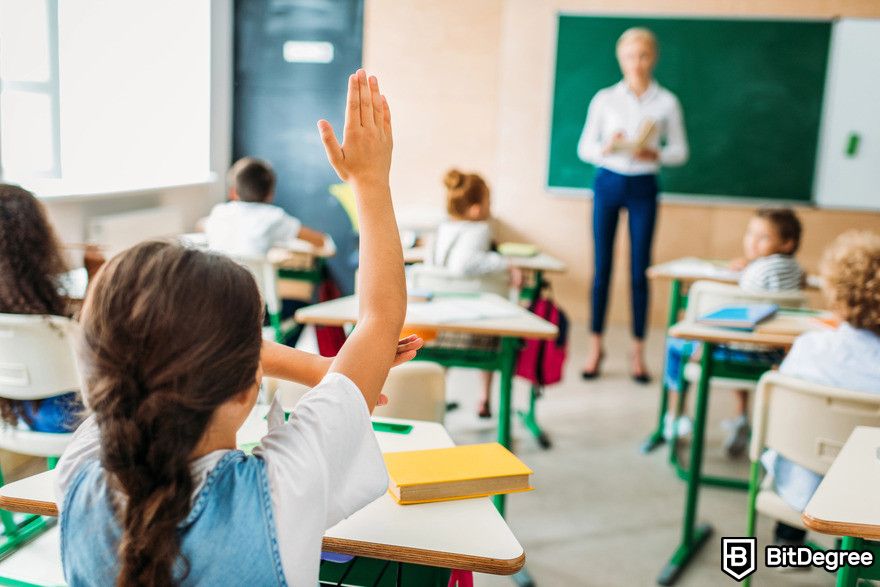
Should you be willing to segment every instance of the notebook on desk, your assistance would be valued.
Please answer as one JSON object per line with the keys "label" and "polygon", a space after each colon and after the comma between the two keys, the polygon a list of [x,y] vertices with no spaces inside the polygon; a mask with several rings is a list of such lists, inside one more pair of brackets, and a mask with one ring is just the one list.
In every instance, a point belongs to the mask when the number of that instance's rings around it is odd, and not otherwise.
{"label": "notebook on desk", "polygon": [[498,252],[503,255],[507,256],[524,257],[532,257],[537,255],[539,251],[536,245],[529,243],[505,242],[498,245]]}
{"label": "notebook on desk", "polygon": [[704,325],[745,330],[753,330],[762,322],[774,316],[779,309],[776,304],[745,304],[724,306],[698,318],[697,322]]}

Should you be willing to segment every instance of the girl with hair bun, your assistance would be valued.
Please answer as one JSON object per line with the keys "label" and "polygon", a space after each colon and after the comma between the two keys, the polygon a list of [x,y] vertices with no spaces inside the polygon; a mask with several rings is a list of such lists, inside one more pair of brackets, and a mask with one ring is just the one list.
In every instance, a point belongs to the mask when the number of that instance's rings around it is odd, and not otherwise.
{"label": "girl with hair bun", "polygon": [[[463,172],[454,168],[445,173],[443,180],[446,191],[446,203],[448,219],[439,226],[428,261],[431,265],[444,267],[456,276],[473,277],[501,274],[505,277],[510,270],[508,262],[498,253],[493,250],[493,241],[490,223],[490,191],[484,179],[479,174]],[[481,418],[491,418],[490,400],[493,371],[483,371],[483,391],[478,413]]]}
{"label": "girl with hair bun", "polygon": [[[161,242],[142,243],[114,257],[102,268],[83,306],[81,352],[86,402],[93,413],[80,427],[58,465],[57,491],[61,520],[61,548],[65,577],[69,585],[163,586],[168,585],[317,585],[323,532],[387,491],[387,473],[369,420],[390,366],[411,359],[422,342],[414,337],[398,342],[406,305],[402,255],[388,181],[391,158],[390,113],[375,78],[361,71],[350,77],[343,150],[326,120],[318,124],[330,163],[356,194],[361,229],[360,314],[357,327],[335,358],[319,357],[261,339],[262,302],[252,274],[227,257]],[[314,386],[296,406],[287,423],[277,402],[269,411],[269,432],[250,456],[236,448],[236,432],[253,409],[263,374]]]}

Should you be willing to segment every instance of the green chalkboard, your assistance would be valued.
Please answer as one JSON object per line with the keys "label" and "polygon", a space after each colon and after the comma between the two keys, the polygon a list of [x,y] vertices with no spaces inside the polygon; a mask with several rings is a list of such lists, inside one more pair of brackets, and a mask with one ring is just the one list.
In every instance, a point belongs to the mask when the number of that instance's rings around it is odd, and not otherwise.
{"label": "green chalkboard", "polygon": [[659,83],[677,95],[682,105],[691,154],[686,166],[661,170],[661,190],[667,193],[745,197],[788,200],[811,200],[831,26],[831,22],[763,20],[725,20],[609,17],[560,14],[559,20],[548,176],[549,188],[590,188],[594,168],[578,159],[577,146],[590,100],[597,91],[621,80],[613,48],[619,35],[630,26],[646,26],[656,34],[660,47],[660,58],[654,74]]}

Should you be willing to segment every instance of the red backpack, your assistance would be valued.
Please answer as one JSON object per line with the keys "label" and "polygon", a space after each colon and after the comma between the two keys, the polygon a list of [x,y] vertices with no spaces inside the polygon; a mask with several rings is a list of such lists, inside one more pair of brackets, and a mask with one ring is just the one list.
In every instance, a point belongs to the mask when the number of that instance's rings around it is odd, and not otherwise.
{"label": "red backpack", "polygon": [[567,338],[569,321],[563,310],[555,304],[551,297],[545,296],[542,292],[533,302],[529,308],[531,312],[557,326],[559,331],[556,339],[548,340],[527,339],[524,346],[520,351],[515,374],[526,379],[538,386],[548,385],[561,381],[567,353]]}

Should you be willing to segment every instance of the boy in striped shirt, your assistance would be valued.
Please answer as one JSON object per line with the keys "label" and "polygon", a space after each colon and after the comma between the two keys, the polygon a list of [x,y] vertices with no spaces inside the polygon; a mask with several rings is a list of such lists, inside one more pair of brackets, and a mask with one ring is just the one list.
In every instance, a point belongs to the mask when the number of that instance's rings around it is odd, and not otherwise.
{"label": "boy in striped shirt", "polygon": [[743,241],[743,247],[746,258],[733,262],[734,268],[743,270],[738,286],[747,291],[759,293],[797,290],[802,288],[805,276],[804,271],[793,257],[800,244],[801,223],[792,210],[787,208],[762,208],[757,210],[749,222]]}
{"label": "boy in striped shirt", "polygon": [[[764,293],[800,290],[805,282],[805,273],[794,257],[800,243],[802,229],[800,221],[790,208],[759,208],[750,220],[743,238],[743,249],[745,257],[731,262],[732,268],[743,271],[738,282],[741,289],[754,293]],[[747,447],[750,430],[748,419],[748,391],[740,388],[737,393],[737,416],[722,423],[727,432],[724,448],[729,457],[734,458],[743,455]],[[694,343],[670,338],[667,343],[668,354],[665,381],[670,390],[678,391],[679,371],[687,360],[696,358]],[[747,349],[734,346],[723,346],[716,349],[717,358],[729,361],[752,362],[756,360],[780,362],[784,356],[782,352]],[[690,430],[690,422],[685,415],[677,422],[671,410],[665,417],[664,434],[668,439],[673,436],[673,426],[677,429],[675,436],[685,436]]]}

